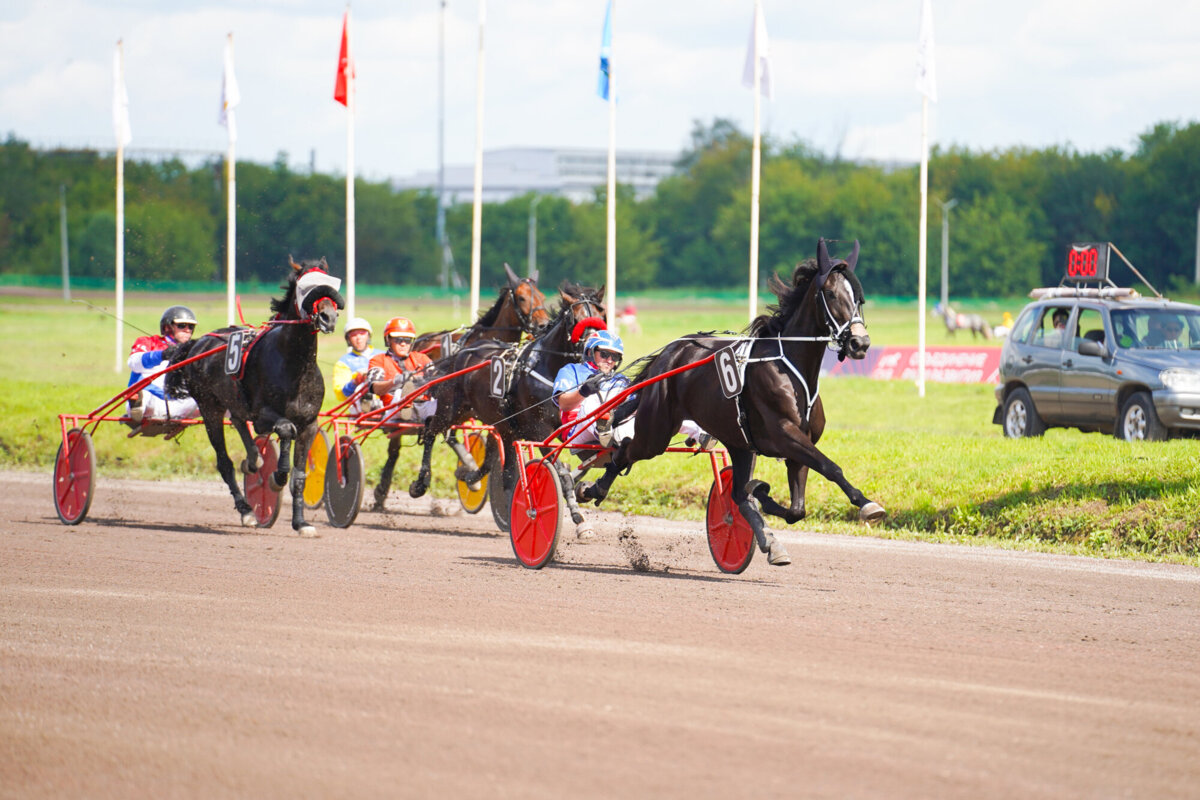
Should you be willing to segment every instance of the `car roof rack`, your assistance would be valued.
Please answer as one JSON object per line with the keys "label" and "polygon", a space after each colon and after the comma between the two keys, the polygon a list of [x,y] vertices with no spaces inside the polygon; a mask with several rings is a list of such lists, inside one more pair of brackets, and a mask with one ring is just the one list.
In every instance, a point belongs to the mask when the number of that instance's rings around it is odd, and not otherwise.
{"label": "car roof rack", "polygon": [[1115,286],[1100,287],[1061,286],[1034,288],[1028,295],[1034,299],[1059,298],[1090,298],[1113,299],[1135,299],[1141,296],[1135,289]]}

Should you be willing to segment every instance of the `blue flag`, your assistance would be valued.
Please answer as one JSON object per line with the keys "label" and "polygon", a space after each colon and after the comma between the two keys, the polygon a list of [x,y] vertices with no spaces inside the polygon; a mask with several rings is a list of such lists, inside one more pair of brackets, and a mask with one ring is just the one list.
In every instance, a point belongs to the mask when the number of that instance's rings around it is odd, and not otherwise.
{"label": "blue flag", "polygon": [[601,43],[599,76],[597,94],[605,100],[609,100],[610,84],[610,65],[612,42],[612,0],[608,1]]}

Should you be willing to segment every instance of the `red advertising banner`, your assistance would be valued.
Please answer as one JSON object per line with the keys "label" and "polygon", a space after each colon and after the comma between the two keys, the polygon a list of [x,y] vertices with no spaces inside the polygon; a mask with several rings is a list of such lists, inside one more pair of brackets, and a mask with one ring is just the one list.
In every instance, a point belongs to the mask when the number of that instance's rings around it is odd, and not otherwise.
{"label": "red advertising banner", "polygon": [[[927,347],[926,352],[925,377],[927,381],[945,383],[998,383],[1001,348],[951,347]],[[863,361],[846,360],[839,363],[831,353],[827,353],[823,367],[826,375],[861,375],[883,380],[897,380],[916,381],[918,372],[918,347],[872,347]]]}

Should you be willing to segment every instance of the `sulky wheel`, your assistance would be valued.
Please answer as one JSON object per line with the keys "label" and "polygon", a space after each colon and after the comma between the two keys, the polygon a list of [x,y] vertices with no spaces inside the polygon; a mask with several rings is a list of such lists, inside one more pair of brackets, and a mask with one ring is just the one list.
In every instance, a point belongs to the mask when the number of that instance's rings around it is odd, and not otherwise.
{"label": "sulky wheel", "polygon": [[494,520],[500,532],[510,532],[510,521],[509,516],[511,508],[513,493],[513,489],[505,490],[504,485],[509,479],[517,481],[515,458],[511,464],[506,464],[505,468],[492,477],[496,480],[490,480],[488,485],[489,503]]}
{"label": "sulky wheel", "polygon": [[269,486],[270,477],[278,467],[278,443],[267,434],[255,438],[255,444],[260,456],[258,470],[252,473],[245,473],[243,479],[243,491],[252,508],[258,527],[269,528],[276,522],[280,508],[280,492],[275,491]]}
{"label": "sulky wheel", "polygon": [[54,498],[56,510],[61,521],[67,525],[76,525],[86,517],[92,500],[95,477],[95,458],[94,447],[90,434],[77,428],[68,431],[65,443],[60,445],[55,458],[54,479]]}
{"label": "sulky wheel", "polygon": [[[478,513],[487,501],[489,486],[489,476],[485,475],[479,480],[479,490],[471,490],[470,486],[462,481],[456,481],[456,487],[459,500],[463,510],[470,514]],[[478,466],[484,465],[487,455],[487,448],[488,436],[485,432],[473,431],[467,434],[465,438],[465,446]]]}
{"label": "sulky wheel", "polygon": [[514,553],[520,562],[527,568],[540,569],[553,558],[561,523],[561,512],[560,508],[561,486],[558,476],[552,464],[542,460],[535,460],[527,464],[523,480],[514,488],[511,505],[510,521],[511,527],[510,536]]}
{"label": "sulky wheel", "polygon": [[733,467],[727,467],[719,473],[719,480],[714,480],[707,503],[706,527],[710,551],[718,567],[725,573],[739,574],[747,568],[754,554],[754,538],[752,529],[734,503],[732,497]]}
{"label": "sulky wheel", "polygon": [[338,458],[329,460],[325,474],[325,510],[331,525],[338,528],[346,528],[353,524],[361,507],[365,483],[364,478],[364,463],[360,447],[348,436],[342,436],[338,442]]}
{"label": "sulky wheel", "polygon": [[325,488],[325,479],[330,447],[328,434],[324,430],[317,428],[308,449],[306,465],[306,480],[303,497],[306,508],[315,509],[320,506],[324,498]]}

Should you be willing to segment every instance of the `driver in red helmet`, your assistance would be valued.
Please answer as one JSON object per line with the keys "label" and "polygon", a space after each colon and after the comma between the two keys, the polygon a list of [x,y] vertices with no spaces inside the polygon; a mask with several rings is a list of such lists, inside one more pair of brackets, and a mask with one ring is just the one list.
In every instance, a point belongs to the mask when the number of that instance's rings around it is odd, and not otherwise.
{"label": "driver in red helmet", "polygon": [[[412,344],[417,335],[413,323],[405,317],[395,317],[388,322],[384,331],[385,352],[374,356],[370,359],[367,379],[371,384],[371,392],[382,397],[384,404],[389,404],[409,394],[432,377],[432,361],[426,354],[412,351]],[[416,398],[409,409],[401,409],[398,413],[402,420],[423,422],[436,412],[437,400],[425,394]]]}
{"label": "driver in red helmet", "polygon": [[160,319],[160,336],[141,336],[133,342],[128,362],[131,371],[128,385],[131,386],[152,374],[158,377],[128,400],[128,412],[131,427],[139,430],[144,420],[189,419],[199,415],[197,404],[191,397],[166,399],[164,391],[165,373],[175,346],[191,339],[197,323],[195,316],[187,306],[175,305],[166,309]]}

